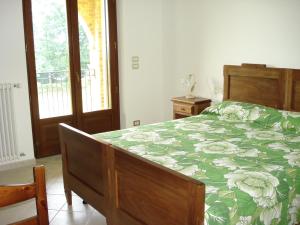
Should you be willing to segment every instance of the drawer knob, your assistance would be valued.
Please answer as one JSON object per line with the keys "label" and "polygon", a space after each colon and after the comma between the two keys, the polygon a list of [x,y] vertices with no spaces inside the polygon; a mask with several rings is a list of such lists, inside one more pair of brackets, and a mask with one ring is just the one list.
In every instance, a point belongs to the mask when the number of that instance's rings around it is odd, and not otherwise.
{"label": "drawer knob", "polygon": [[186,111],[186,110],[183,106],[181,109],[182,111]]}

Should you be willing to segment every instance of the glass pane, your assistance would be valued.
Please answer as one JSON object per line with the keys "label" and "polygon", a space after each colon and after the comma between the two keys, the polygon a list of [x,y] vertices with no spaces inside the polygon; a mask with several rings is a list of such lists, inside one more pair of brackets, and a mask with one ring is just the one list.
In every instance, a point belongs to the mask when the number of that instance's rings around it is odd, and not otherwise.
{"label": "glass pane", "polygon": [[83,108],[83,112],[91,112],[110,108],[109,79],[107,61],[107,38],[106,11],[107,9],[105,0],[78,0],[78,12],[80,49],[82,94]]}
{"label": "glass pane", "polygon": [[32,11],[33,27],[35,50],[36,70],[40,119],[48,118],[72,114],[71,91],[70,84],[69,59],[68,38],[66,8],[66,0],[32,0]]}

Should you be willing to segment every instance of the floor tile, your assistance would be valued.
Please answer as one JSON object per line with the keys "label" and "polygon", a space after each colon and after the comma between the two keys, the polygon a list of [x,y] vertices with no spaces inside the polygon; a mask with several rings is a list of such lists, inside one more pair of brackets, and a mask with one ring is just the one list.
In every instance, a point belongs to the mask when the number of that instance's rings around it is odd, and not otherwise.
{"label": "floor tile", "polygon": [[87,225],[106,225],[106,221],[105,217],[95,210],[94,210],[92,214],[91,215],[90,217],[89,215],[89,221],[88,219]]}
{"label": "floor tile", "polygon": [[47,186],[47,194],[57,194],[62,195],[66,194],[64,192],[64,187],[63,182],[58,179],[57,178],[54,182],[48,185]]}
{"label": "floor tile", "polygon": [[57,210],[48,210],[48,214],[49,222],[51,222],[55,216],[56,216],[59,211]]}
{"label": "floor tile", "polygon": [[64,205],[65,203],[66,205],[66,199],[64,195],[55,195],[49,194],[47,195],[48,205],[48,209],[56,210],[60,210]]}
{"label": "floor tile", "polygon": [[86,212],[87,214],[92,213],[94,209],[89,205],[87,204],[83,204],[82,200],[83,201],[80,197],[76,196],[72,196],[72,205],[70,206],[67,204],[65,204],[61,210],[67,211],[82,212]]}
{"label": "floor tile", "polygon": [[0,184],[19,184],[33,182],[33,172],[32,168],[28,168],[26,167],[24,168],[20,168],[15,170],[1,171],[0,174]]}
{"label": "floor tile", "polygon": [[7,207],[0,208],[0,216],[1,220],[0,224],[3,225],[3,224],[7,224],[19,221],[23,219],[32,217],[32,216],[36,215],[36,211],[35,202],[34,200],[29,200]]}
{"label": "floor tile", "polygon": [[50,224],[53,225],[83,225],[87,224],[88,219],[88,215],[86,213],[82,212],[76,212],[60,211],[54,218],[51,222]]}

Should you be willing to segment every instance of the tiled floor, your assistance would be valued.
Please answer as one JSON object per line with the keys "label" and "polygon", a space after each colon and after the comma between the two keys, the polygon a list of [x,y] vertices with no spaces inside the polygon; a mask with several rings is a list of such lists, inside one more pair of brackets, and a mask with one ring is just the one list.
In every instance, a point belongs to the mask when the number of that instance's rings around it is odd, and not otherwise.
{"label": "tiled floor", "polygon": [[[61,160],[60,156],[55,156],[37,160],[37,165],[45,165],[46,169],[46,176],[47,194],[49,214],[49,220],[51,225],[106,225],[105,218],[93,208],[91,206],[82,204],[82,200],[77,195],[73,194],[73,202],[72,206],[68,206],[64,195],[61,167]],[[35,203],[33,199],[29,201],[24,202],[8,207],[0,208],[0,225],[4,225],[25,218],[32,216],[36,214]],[[24,183],[33,181],[32,172],[32,166],[18,169],[0,172],[0,184]]]}

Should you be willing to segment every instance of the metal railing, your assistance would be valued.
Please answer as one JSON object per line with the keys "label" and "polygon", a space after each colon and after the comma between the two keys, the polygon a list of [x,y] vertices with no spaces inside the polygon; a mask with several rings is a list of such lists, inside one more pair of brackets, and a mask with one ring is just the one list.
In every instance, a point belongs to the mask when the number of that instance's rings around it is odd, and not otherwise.
{"label": "metal railing", "polygon": [[37,81],[39,104],[39,111],[41,119],[73,114],[72,113],[71,90],[69,75],[69,71],[63,70],[61,71],[53,71],[47,72],[37,73]]}
{"label": "metal railing", "polygon": [[[45,118],[49,118],[67,115],[72,115],[71,87],[69,71],[65,70],[55,71],[43,72],[37,73],[37,81],[39,104],[39,111],[41,119]],[[101,96],[100,88],[100,78],[95,75],[95,71],[86,70],[82,70],[81,73],[82,98],[83,104],[83,112],[87,112],[99,110],[104,107],[101,107],[103,100],[106,96]]]}

